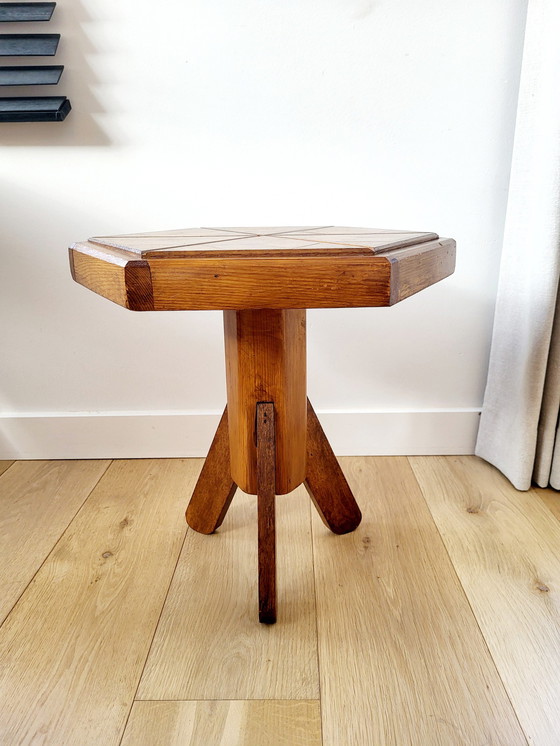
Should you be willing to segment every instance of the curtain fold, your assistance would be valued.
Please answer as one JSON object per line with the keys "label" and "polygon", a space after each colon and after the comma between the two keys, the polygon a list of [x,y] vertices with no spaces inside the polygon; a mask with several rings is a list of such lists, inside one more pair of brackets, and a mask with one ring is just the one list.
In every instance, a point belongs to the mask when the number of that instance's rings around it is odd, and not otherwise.
{"label": "curtain fold", "polygon": [[487,384],[475,454],[496,465],[520,491],[529,489],[533,478],[540,486],[550,485],[560,489],[560,439],[558,435],[558,421],[560,405],[560,299],[558,291],[560,274],[560,45],[560,0],[529,0],[505,231]]}

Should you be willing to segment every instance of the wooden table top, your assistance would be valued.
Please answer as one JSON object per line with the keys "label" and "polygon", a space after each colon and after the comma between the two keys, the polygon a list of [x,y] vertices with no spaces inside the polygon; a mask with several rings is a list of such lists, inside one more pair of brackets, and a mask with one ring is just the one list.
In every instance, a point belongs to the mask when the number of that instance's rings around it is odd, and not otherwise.
{"label": "wooden table top", "polygon": [[455,265],[455,242],[451,239],[440,239],[436,233],[337,226],[292,226],[288,227],[228,227],[194,228],[91,238],[70,246],[70,259],[74,279],[95,292],[132,310],[180,310],[389,306],[451,274]]}
{"label": "wooden table top", "polygon": [[290,227],[195,228],[116,236],[108,236],[89,238],[92,243],[131,252],[142,257],[193,256],[201,257],[211,253],[213,257],[239,255],[262,257],[273,253],[277,256],[285,254],[289,257],[321,254],[328,252],[366,255],[417,244],[438,238],[437,234],[433,233],[330,226]]}

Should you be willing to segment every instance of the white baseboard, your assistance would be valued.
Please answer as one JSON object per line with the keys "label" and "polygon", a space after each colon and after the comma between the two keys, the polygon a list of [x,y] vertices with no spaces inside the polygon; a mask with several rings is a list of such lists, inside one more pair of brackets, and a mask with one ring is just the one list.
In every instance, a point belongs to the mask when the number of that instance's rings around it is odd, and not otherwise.
{"label": "white baseboard", "polygon": [[[219,420],[219,413],[181,412],[108,412],[104,413],[24,413],[0,415],[0,459],[87,459],[110,458],[205,457]],[[317,412],[336,455],[450,455],[473,454],[479,418],[479,409],[454,410],[362,412]]]}

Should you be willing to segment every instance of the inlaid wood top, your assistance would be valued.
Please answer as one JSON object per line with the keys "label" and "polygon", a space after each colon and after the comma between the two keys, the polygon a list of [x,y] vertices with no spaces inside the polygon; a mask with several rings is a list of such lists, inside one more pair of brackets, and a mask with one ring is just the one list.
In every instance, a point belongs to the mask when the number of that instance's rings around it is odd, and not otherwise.
{"label": "inlaid wood top", "polygon": [[245,256],[288,255],[311,255],[328,252],[357,255],[369,255],[437,239],[437,234],[433,233],[334,226],[294,226],[288,227],[228,227],[194,228],[124,235],[95,237],[88,239],[92,243],[133,253],[142,257],[175,256],[203,256],[211,253],[215,257],[241,254]]}
{"label": "inlaid wood top", "polygon": [[455,267],[455,241],[427,232],[324,225],[320,226],[232,227],[190,228],[111,236],[97,236],[70,246],[70,260],[73,276],[78,283],[119,304],[134,310],[223,310],[349,307],[391,305],[450,275]]}

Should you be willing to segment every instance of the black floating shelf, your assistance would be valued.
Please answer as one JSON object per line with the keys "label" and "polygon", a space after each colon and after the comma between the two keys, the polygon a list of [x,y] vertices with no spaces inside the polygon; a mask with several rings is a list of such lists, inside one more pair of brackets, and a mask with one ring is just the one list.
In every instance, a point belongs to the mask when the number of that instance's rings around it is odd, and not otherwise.
{"label": "black floating shelf", "polygon": [[70,101],[65,97],[13,97],[9,98],[0,98],[0,122],[34,122],[63,121],[71,110]]}
{"label": "black floating shelf", "polygon": [[57,66],[0,66],[0,86],[50,85],[56,85],[59,81],[64,68],[61,64]]}
{"label": "black floating shelf", "polygon": [[60,34],[0,34],[0,56],[55,56],[60,38]]}
{"label": "black floating shelf", "polygon": [[29,2],[19,3],[14,2],[10,3],[0,3],[0,22],[17,22],[48,21],[51,19],[56,3],[54,2]]}

